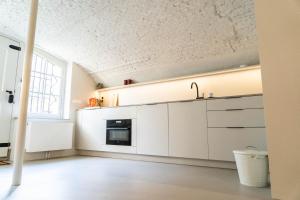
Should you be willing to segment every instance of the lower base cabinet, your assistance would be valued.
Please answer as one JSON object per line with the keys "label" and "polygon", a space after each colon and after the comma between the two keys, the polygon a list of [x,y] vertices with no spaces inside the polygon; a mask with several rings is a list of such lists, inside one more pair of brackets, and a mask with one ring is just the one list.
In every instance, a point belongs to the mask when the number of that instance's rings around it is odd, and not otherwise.
{"label": "lower base cabinet", "polygon": [[[258,150],[266,150],[266,136],[265,132],[262,102],[261,96],[227,99],[217,99],[194,101],[165,103],[127,107],[98,109],[82,109],[77,112],[76,135],[76,149],[99,151],[115,152],[157,156],[167,156],[181,158],[201,159],[223,161],[234,161],[233,150],[240,150],[245,149],[249,146],[256,148]],[[132,146],[122,146],[106,145],[106,119],[132,119]]]}
{"label": "lower base cabinet", "polygon": [[155,105],[149,105],[141,106],[137,107],[137,153],[147,155],[168,156],[168,116],[168,104],[157,104]]}
{"label": "lower base cabinet", "polygon": [[101,114],[100,109],[96,109],[92,110],[81,110],[77,112],[76,129],[76,146],[78,149],[87,150],[91,150],[100,151],[102,147],[105,143],[106,137],[106,121],[101,118]]}
{"label": "lower base cabinet", "polygon": [[209,155],[209,160],[231,161],[235,161],[233,153],[233,150],[243,150],[249,147],[254,148],[258,150],[266,150],[266,139],[265,128],[208,128],[208,133]]}
{"label": "lower base cabinet", "polygon": [[170,103],[169,106],[169,155],[173,157],[191,158],[198,159],[208,159],[207,129],[206,108],[206,101],[194,101],[192,102],[188,102]]}

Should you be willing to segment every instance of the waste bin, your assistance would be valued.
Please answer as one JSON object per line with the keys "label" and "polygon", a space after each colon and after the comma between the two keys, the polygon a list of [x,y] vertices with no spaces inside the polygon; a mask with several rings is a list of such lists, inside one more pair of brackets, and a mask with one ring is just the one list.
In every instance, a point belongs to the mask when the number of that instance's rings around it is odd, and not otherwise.
{"label": "waste bin", "polygon": [[269,171],[268,160],[268,155],[266,151],[250,150],[237,150],[233,151],[235,158],[239,176],[240,182],[242,184],[247,186],[258,187],[266,187],[268,184],[268,175]]}

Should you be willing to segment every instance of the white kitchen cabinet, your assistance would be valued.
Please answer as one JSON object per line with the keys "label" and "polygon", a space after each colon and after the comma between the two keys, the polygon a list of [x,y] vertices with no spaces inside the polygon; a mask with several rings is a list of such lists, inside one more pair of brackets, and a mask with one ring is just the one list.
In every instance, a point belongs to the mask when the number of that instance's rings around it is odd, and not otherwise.
{"label": "white kitchen cabinet", "polygon": [[153,155],[164,156],[168,156],[168,104],[157,104],[155,105],[146,105],[137,107],[137,154]]}
{"label": "white kitchen cabinet", "polygon": [[169,106],[169,156],[188,158],[208,159],[207,129],[206,108],[206,100],[200,101],[186,102],[170,103]]}
{"label": "white kitchen cabinet", "polygon": [[76,145],[77,149],[88,150],[101,150],[102,146],[106,143],[106,121],[102,118],[101,109],[95,109],[93,110],[80,110],[77,112],[76,139]]}
{"label": "white kitchen cabinet", "polygon": [[[157,156],[163,156],[198,159],[206,159],[224,161],[234,161],[232,150],[244,149],[248,146],[253,146],[260,150],[266,150],[265,129],[262,100],[262,96],[249,96],[247,97],[231,98],[167,103],[148,105],[119,107],[115,108],[91,109],[82,109],[77,112],[76,135],[76,145],[77,149],[88,150],[114,152]],[[126,146],[106,145],[106,120],[110,119],[132,119],[132,146]]]}
{"label": "white kitchen cabinet", "polygon": [[262,96],[249,96],[245,97],[222,99],[208,100],[207,103],[208,136],[209,152],[209,159],[213,160],[230,161],[234,161],[233,150],[243,150],[250,146],[254,147],[259,150],[266,150],[266,139],[263,107]]}
{"label": "white kitchen cabinet", "polygon": [[[77,112],[76,135],[76,148],[83,150],[106,151],[110,152],[131,153],[136,153],[136,119],[131,118],[136,118],[136,107],[123,107],[121,108],[116,108],[94,109],[82,109]],[[106,145],[106,121],[110,119],[133,119],[132,120],[132,146],[128,146]]]}
{"label": "white kitchen cabinet", "polygon": [[230,161],[234,161],[233,150],[242,150],[247,149],[248,146],[254,147],[258,150],[266,150],[266,139],[265,128],[208,128],[208,132],[209,154],[209,159],[214,160]]}

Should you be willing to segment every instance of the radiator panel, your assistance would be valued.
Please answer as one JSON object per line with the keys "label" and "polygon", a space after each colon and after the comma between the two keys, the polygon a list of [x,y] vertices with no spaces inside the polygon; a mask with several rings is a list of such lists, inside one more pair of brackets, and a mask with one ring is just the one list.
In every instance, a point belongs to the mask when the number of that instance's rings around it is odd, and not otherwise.
{"label": "radiator panel", "polygon": [[50,151],[61,150],[72,149],[73,137],[73,128],[74,126],[72,122],[66,121],[40,121],[38,122],[29,122],[27,126],[26,146],[25,146],[26,152],[35,152]]}
{"label": "radiator panel", "polygon": [[0,147],[0,158],[7,157],[8,151],[8,147]]}

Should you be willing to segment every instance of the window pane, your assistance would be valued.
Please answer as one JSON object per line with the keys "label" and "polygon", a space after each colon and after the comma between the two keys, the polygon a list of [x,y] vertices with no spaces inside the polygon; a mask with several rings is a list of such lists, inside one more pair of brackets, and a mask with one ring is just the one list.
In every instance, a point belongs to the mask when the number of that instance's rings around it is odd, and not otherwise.
{"label": "window pane", "polygon": [[33,96],[32,99],[31,103],[32,101],[31,106],[31,112],[33,113],[37,113],[38,111],[38,103],[37,98]]}
{"label": "window pane", "polygon": [[58,107],[59,109],[59,96],[51,96],[50,98],[50,102],[49,113],[54,114],[58,114],[59,112]]}
{"label": "window pane", "polygon": [[44,98],[44,104],[42,112],[48,112],[49,109],[50,95],[45,95]]}
{"label": "window pane", "polygon": [[53,64],[49,63],[47,63],[47,72],[45,73],[50,74],[52,75],[53,73]]}
{"label": "window pane", "polygon": [[44,81],[46,81],[45,90],[45,94],[51,94],[52,82],[51,83],[52,78],[50,76],[46,76],[46,80]]}
{"label": "window pane", "polygon": [[53,82],[52,87],[52,93],[55,95],[60,95],[61,91],[61,80],[59,78],[53,77],[52,80],[52,84]]}
{"label": "window pane", "polygon": [[56,64],[54,67],[53,65],[53,75],[60,77],[62,76],[62,68],[57,66]]}
{"label": "window pane", "polygon": [[50,60],[45,57],[35,54],[33,56],[30,89],[28,110],[29,114],[41,115],[45,117],[48,116],[53,116],[60,117],[62,108],[61,109],[61,104],[63,97],[62,98],[63,93],[62,93],[63,81],[65,77],[63,77],[64,73],[62,66],[52,64]]}
{"label": "window pane", "polygon": [[36,56],[36,63],[34,67],[33,65],[33,70],[37,72],[41,72],[42,70],[42,65],[41,67],[42,63],[42,59],[38,56]]}

